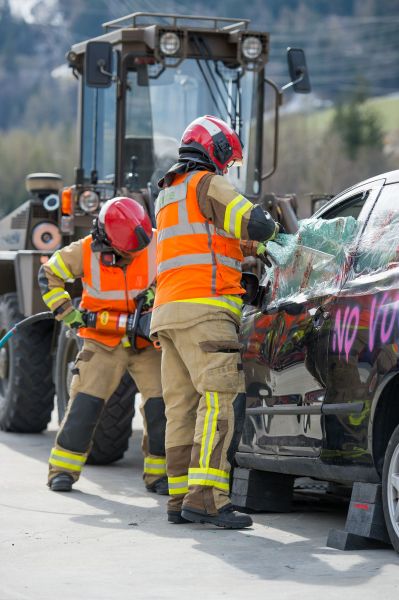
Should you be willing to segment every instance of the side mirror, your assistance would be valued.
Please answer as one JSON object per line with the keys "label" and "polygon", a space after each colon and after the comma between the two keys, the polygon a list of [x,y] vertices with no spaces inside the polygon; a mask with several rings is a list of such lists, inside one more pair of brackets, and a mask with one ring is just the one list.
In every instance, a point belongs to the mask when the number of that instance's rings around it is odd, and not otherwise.
{"label": "side mirror", "polygon": [[311,90],[311,86],[307,69],[305,53],[303,49],[299,48],[288,48],[287,53],[287,57],[289,72],[291,80],[291,83],[283,87],[293,86],[295,92],[300,93],[309,93]]}
{"label": "side mirror", "polygon": [[87,43],[86,50],[84,67],[85,81],[88,87],[101,88],[110,87],[112,82],[113,59],[112,50],[112,45],[108,42],[103,42],[93,41]]}

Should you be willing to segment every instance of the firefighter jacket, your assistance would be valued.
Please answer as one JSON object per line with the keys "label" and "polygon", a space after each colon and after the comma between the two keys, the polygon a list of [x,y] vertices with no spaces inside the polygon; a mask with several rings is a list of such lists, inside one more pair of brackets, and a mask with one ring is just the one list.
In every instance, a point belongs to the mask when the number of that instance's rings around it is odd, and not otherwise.
{"label": "firefighter jacket", "polygon": [[156,212],[158,236],[157,261],[157,288],[155,302],[155,308],[171,302],[186,302],[211,306],[227,310],[236,315],[240,315],[242,302],[240,295],[245,292],[241,286],[241,263],[243,256],[240,245],[240,239],[265,240],[273,234],[275,227],[273,219],[258,206],[253,204],[235,190],[227,180],[208,171],[194,171],[187,174],[176,175],[171,185],[161,190],[156,203]]}
{"label": "firefighter jacket", "polygon": [[[58,319],[64,317],[72,308],[71,298],[65,287],[66,283],[79,278],[82,280],[83,292],[80,308],[90,311],[109,311],[133,313],[136,306],[136,297],[154,283],[156,275],[156,235],[154,235],[149,246],[135,256],[130,262],[124,261],[114,266],[106,266],[102,262],[100,253],[94,252],[91,247],[92,238],[90,235],[54,253],[47,263],[42,266],[39,272],[39,283],[44,301],[51,310],[56,312]],[[94,329],[83,328],[78,331],[82,337],[95,340],[108,346],[114,347],[124,340],[121,333],[111,332],[101,332]]]}

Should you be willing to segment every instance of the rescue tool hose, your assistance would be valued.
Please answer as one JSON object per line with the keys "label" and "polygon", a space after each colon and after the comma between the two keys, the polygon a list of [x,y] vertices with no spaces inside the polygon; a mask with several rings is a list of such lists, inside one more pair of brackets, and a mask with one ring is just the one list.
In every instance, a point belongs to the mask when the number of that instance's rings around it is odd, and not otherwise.
{"label": "rescue tool hose", "polygon": [[7,342],[18,330],[23,328],[36,322],[47,319],[54,319],[54,314],[50,311],[46,312],[42,312],[35,315],[30,316],[15,324],[0,340],[0,348],[4,346]]}

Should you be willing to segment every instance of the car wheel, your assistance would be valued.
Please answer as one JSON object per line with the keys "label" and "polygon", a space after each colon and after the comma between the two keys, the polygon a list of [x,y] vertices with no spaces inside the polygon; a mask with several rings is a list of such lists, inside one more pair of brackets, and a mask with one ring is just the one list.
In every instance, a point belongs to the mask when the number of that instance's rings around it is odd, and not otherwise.
{"label": "car wheel", "polygon": [[386,525],[391,542],[395,550],[399,553],[399,425],[394,431],[388,444],[385,456],[383,471],[383,506]]}

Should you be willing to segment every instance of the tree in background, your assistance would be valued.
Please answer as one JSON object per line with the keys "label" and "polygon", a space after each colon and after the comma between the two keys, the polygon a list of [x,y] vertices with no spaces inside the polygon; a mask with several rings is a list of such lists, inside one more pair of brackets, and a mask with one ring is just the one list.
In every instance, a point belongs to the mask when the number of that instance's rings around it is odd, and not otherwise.
{"label": "tree in background", "polygon": [[380,152],[383,150],[383,131],[379,117],[371,108],[366,106],[367,94],[367,89],[363,81],[359,81],[358,87],[351,95],[349,99],[346,103],[339,101],[336,106],[332,124],[332,132],[336,133],[342,141],[347,157],[353,161],[358,157],[359,152],[362,147],[368,147]]}

